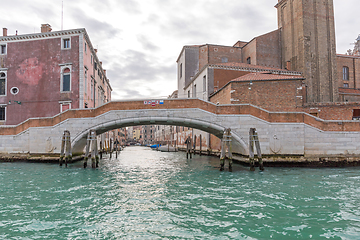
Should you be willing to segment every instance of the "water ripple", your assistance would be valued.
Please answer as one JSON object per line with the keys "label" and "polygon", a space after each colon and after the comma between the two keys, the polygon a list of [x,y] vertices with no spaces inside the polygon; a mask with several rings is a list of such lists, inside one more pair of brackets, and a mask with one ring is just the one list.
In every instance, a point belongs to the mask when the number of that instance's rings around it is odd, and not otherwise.
{"label": "water ripple", "polygon": [[68,168],[61,168],[57,165],[14,163],[0,163],[0,239],[239,239],[360,239],[360,185],[359,168],[329,169],[267,168],[264,173],[252,172],[244,167],[235,164],[233,173],[218,171],[219,158],[203,156],[187,160],[184,153],[162,153],[139,147],[133,147],[121,152],[118,159],[105,157],[98,169],[83,169],[81,163],[70,164]]}

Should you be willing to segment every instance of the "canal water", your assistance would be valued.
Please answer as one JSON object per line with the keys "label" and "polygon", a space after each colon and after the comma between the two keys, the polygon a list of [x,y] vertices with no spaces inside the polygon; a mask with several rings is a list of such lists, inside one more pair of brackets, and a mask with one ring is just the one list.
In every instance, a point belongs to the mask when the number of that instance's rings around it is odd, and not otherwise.
{"label": "canal water", "polygon": [[200,156],[187,160],[185,153],[165,153],[154,151],[144,147],[128,147],[119,155],[118,159],[108,157],[102,160],[98,169],[83,169],[81,163],[72,164],[65,168],[54,164],[0,163],[0,239],[360,239],[360,168],[311,169],[305,168],[266,168],[264,172],[250,172],[247,167],[235,165],[233,172],[219,172],[219,159],[214,157]]}

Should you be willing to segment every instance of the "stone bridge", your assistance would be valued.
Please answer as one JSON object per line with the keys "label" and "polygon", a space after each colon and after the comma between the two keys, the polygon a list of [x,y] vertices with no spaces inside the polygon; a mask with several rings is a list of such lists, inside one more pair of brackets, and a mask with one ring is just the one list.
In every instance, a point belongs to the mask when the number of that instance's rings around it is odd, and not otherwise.
{"label": "stone bridge", "polygon": [[146,101],[113,101],[95,109],[69,110],[50,118],[42,118],[30,119],[16,126],[0,126],[0,153],[32,153],[43,154],[60,152],[61,140],[64,130],[69,130],[71,133],[73,153],[83,152],[88,131],[92,129],[98,134],[114,129],[130,126],[143,125],[172,125],[189,127],[205,131],[221,138],[225,128],[232,128],[233,152],[243,155],[248,155],[249,128],[254,128],[258,131],[262,152],[271,155],[301,155],[306,156],[317,155],[355,155],[360,154],[360,123],[356,121],[325,121],[304,113],[289,113],[269,112],[251,105],[217,105],[198,99],[171,99],[159,101],[162,104],[150,104]]}

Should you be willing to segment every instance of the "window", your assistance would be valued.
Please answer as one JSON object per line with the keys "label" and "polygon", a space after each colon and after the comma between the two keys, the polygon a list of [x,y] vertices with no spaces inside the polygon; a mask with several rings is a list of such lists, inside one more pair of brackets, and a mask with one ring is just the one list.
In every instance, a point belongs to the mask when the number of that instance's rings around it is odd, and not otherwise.
{"label": "window", "polygon": [[84,88],[85,92],[84,90],[85,94],[87,94],[87,87],[88,89],[87,82],[87,69],[85,69],[85,77],[84,75],[85,79],[84,81],[85,81],[84,83],[85,87],[84,85],[85,90]]}
{"label": "window", "polygon": [[87,53],[87,45],[86,41],[84,45],[85,53]]}
{"label": "window", "polygon": [[65,38],[63,39],[62,40],[62,49],[70,49],[71,47],[71,42],[70,38]]}
{"label": "window", "polygon": [[11,94],[16,95],[19,93],[19,89],[16,87],[12,87],[10,90]]}
{"label": "window", "polygon": [[6,44],[2,44],[1,46],[0,44],[0,54],[4,55],[5,54],[7,53],[6,48]]}
{"label": "window", "polygon": [[228,58],[226,57],[222,57],[221,61],[223,62],[221,63],[227,63],[228,62]]}
{"label": "window", "polygon": [[206,76],[203,76],[203,92],[206,92],[207,88],[207,87],[206,84],[207,86],[206,81]]}
{"label": "window", "polygon": [[179,70],[179,75],[181,79],[182,77],[182,64],[181,62]]}
{"label": "window", "polygon": [[344,83],[343,86],[345,88],[349,88],[349,84],[348,83]]}
{"label": "window", "polygon": [[60,112],[63,112],[69,109],[71,109],[71,102],[63,102],[61,103],[60,104]]}
{"label": "window", "polygon": [[69,68],[65,68],[63,71],[62,76],[61,87],[61,91],[64,92],[69,92],[71,89],[71,72]]}
{"label": "window", "polygon": [[196,83],[193,87],[193,97],[196,98]]}
{"label": "window", "polygon": [[190,98],[190,90],[188,90],[188,98]]}
{"label": "window", "polygon": [[4,106],[0,106],[0,121],[5,121],[5,119],[6,107]]}
{"label": "window", "polygon": [[95,99],[94,98],[94,81],[92,78],[91,83],[91,100]]}
{"label": "window", "polygon": [[360,109],[353,109],[353,118],[351,119],[356,120],[360,120]]}
{"label": "window", "polygon": [[343,80],[349,80],[349,68],[345,66],[343,68]]}
{"label": "window", "polygon": [[0,72],[0,96],[5,96],[6,94],[6,74],[4,72]]}
{"label": "window", "polygon": [[248,57],[246,61],[248,63],[246,64],[251,64],[251,57]]}

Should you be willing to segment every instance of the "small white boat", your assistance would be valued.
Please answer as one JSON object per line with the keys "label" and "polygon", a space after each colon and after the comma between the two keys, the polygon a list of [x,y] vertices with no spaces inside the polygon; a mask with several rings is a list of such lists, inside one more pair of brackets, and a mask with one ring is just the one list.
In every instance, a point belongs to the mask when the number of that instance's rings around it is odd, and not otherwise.
{"label": "small white boat", "polygon": [[167,145],[162,145],[164,146],[159,146],[158,149],[159,151],[164,152],[176,152],[179,150],[175,147]]}

